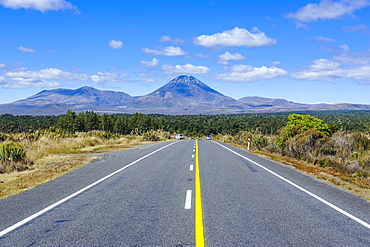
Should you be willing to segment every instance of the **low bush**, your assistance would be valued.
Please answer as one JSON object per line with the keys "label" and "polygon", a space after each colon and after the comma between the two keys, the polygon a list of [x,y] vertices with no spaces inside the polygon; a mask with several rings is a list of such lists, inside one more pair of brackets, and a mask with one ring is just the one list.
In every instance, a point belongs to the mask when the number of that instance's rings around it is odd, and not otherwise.
{"label": "low bush", "polygon": [[7,142],[7,143],[0,145],[0,161],[3,162],[9,162],[7,161],[14,162],[22,161],[25,159],[26,155],[26,151],[21,144],[14,142]]}
{"label": "low bush", "polygon": [[7,142],[7,143],[0,145],[0,173],[2,173],[14,171],[18,171],[28,169],[26,158],[26,151],[24,147],[20,144],[15,142]]}

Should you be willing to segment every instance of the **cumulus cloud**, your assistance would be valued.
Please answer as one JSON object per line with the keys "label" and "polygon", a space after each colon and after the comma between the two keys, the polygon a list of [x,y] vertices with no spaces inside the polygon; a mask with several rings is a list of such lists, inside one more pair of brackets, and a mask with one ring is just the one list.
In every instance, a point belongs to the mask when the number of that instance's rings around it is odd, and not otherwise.
{"label": "cumulus cloud", "polygon": [[302,68],[302,71],[296,72],[291,74],[291,78],[306,80],[326,80],[332,82],[339,78],[344,78],[351,79],[364,82],[370,82],[370,50],[366,50],[360,53],[355,53],[351,51],[347,45],[342,45],[344,46],[340,46],[338,51],[336,51],[336,55],[329,59],[317,59],[310,63],[309,67]]}
{"label": "cumulus cloud", "polygon": [[212,78],[223,81],[241,82],[245,82],[256,81],[264,79],[272,79],[278,77],[286,76],[288,73],[284,70],[273,66],[271,67],[261,66],[263,67],[254,67],[249,65],[245,65],[239,64],[241,65],[235,65],[230,68],[230,72],[218,75]]}
{"label": "cumulus cloud", "polygon": [[161,42],[168,42],[176,44],[183,44],[185,41],[183,39],[179,38],[172,38],[169,36],[163,35],[165,36],[163,36],[158,40]]}
{"label": "cumulus cloud", "polygon": [[193,40],[196,45],[200,45],[208,49],[211,49],[222,46],[227,47],[237,47],[241,46],[252,47],[259,47],[272,45],[278,42],[274,39],[267,37],[265,33],[261,32],[257,27],[253,28],[251,32],[243,28],[235,27],[234,29],[225,31],[211,35],[202,35],[197,37]]}
{"label": "cumulus cloud", "polygon": [[14,9],[22,9],[20,8],[29,9],[33,9],[42,12],[50,11],[67,10],[71,10],[77,14],[79,14],[80,13],[77,7],[72,5],[72,4],[64,0],[0,0],[0,5],[7,8]]}
{"label": "cumulus cloud", "polygon": [[314,70],[317,68],[308,68],[304,71],[298,72],[291,74],[292,78],[304,80],[321,80],[334,81],[335,79],[342,78],[353,79],[361,81],[370,81],[370,64],[365,66],[355,67],[351,68],[337,67],[339,68],[332,69]]}
{"label": "cumulus cloud", "polygon": [[307,23],[316,21],[321,19],[325,20],[334,19],[340,19],[345,16],[351,16],[355,10],[357,10],[369,6],[370,4],[367,0],[342,0],[338,1],[326,0],[322,0],[317,4],[309,4],[303,7],[296,12],[287,14],[285,18],[292,18],[300,22]]}
{"label": "cumulus cloud", "polygon": [[162,67],[162,71],[167,74],[206,74],[210,72],[210,70],[208,67],[202,66],[195,66],[191,64],[187,64],[183,65],[163,65]]}
{"label": "cumulus cloud", "polygon": [[93,82],[98,84],[102,84],[110,81],[117,82],[128,76],[126,73],[117,74],[113,73],[103,73],[99,72],[95,74],[90,76],[85,73],[80,73],[68,72],[55,68],[48,68],[40,70],[32,71],[21,68],[17,70],[15,68],[11,69],[9,67],[8,71],[5,67],[5,72],[0,75],[1,79],[1,84],[6,88],[19,88],[42,87],[57,87],[61,85],[60,82],[75,81],[82,81]]}
{"label": "cumulus cloud", "polygon": [[159,50],[152,49],[146,48],[141,49],[146,53],[149,54],[156,55],[171,56],[169,57],[176,56],[182,56],[187,54],[179,47],[169,46],[164,48],[163,48]]}
{"label": "cumulus cloud", "polygon": [[217,62],[224,65],[228,65],[229,63],[229,61],[236,60],[244,60],[245,58],[244,56],[239,53],[236,53],[232,54],[229,52],[225,52],[225,53],[218,56],[219,61]]}
{"label": "cumulus cloud", "polygon": [[33,53],[36,51],[33,49],[28,47],[20,46],[16,48],[21,51],[23,53]]}
{"label": "cumulus cloud", "polygon": [[157,67],[159,63],[159,60],[155,58],[154,58],[150,61],[145,61],[141,60],[140,65],[140,66],[147,67]]}
{"label": "cumulus cloud", "polygon": [[122,41],[112,40],[109,42],[109,46],[113,49],[121,49],[123,47],[124,43]]}

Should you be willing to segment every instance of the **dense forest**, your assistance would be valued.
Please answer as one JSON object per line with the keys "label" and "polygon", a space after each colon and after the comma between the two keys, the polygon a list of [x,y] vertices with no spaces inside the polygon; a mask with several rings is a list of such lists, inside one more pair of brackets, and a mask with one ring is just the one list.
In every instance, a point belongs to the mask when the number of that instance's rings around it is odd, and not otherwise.
{"label": "dense forest", "polygon": [[[275,134],[280,129],[287,124],[290,113],[271,113],[228,115],[165,115],[153,114],[145,115],[140,113],[132,114],[101,114],[91,111],[76,113],[72,111],[68,111],[65,115],[57,116],[14,116],[10,114],[6,114],[0,115],[0,132],[5,133],[26,133],[46,129],[50,127],[60,128],[72,132],[84,132],[92,130],[99,130],[122,134],[140,133],[144,133],[150,130],[156,130],[160,129],[164,131],[182,133],[188,136],[198,136],[224,134],[234,135],[242,131],[251,131],[265,135]],[[338,130],[353,132],[358,131],[365,132],[370,130],[370,112],[366,111],[333,111],[329,112],[303,112],[302,114],[310,115],[321,119],[326,123],[336,126]]]}
{"label": "dense forest", "polygon": [[[93,146],[100,142],[113,139],[139,137],[144,141],[156,141],[170,138],[175,133],[183,133],[186,137],[201,138],[207,135],[212,135],[215,140],[245,146],[250,142],[252,150],[289,157],[300,160],[322,167],[326,167],[358,179],[366,188],[370,182],[370,112],[364,111],[301,112],[303,114],[281,113],[248,114],[232,115],[165,115],[153,114],[147,115],[139,113],[133,114],[102,114],[91,111],[77,113],[69,110],[65,115],[57,116],[15,116],[8,114],[0,115],[0,174],[2,163],[3,171],[14,170],[6,168],[15,161],[22,165],[18,160],[33,160],[25,157],[24,148],[28,147],[30,142],[44,142],[48,140],[58,143],[62,142],[63,138],[74,138],[72,142],[79,147],[86,147],[86,141]],[[91,141],[84,138],[78,139],[85,144],[77,145],[77,138],[83,136],[94,137]],[[26,169],[29,163],[25,162]],[[72,146],[69,142],[67,146]],[[17,166],[16,170],[21,170]]]}

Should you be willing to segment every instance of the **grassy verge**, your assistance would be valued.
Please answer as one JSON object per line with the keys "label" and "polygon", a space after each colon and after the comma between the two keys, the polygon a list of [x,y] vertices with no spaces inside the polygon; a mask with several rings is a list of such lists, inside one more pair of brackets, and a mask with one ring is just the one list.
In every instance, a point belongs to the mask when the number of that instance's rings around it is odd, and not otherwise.
{"label": "grassy verge", "polygon": [[267,158],[283,164],[294,168],[298,170],[306,173],[319,179],[336,186],[353,193],[358,195],[370,201],[370,178],[361,178],[350,174],[346,174],[339,172],[334,168],[330,167],[322,167],[318,166],[299,160],[287,157],[261,151],[251,151],[254,153]]}
{"label": "grassy verge", "polygon": [[87,156],[60,156],[52,155],[39,160],[37,164],[30,169],[24,171],[0,174],[0,200],[20,193],[24,191],[29,190],[59,177],[69,172],[79,168],[88,163],[92,160],[99,157]]}
{"label": "grassy verge", "polygon": [[[96,159],[100,159],[100,156],[93,154],[104,153],[115,151],[126,150],[139,145],[151,143],[153,141],[143,141],[143,136],[116,136],[113,138],[100,138],[98,133],[79,133],[73,136],[62,137],[54,136],[42,136],[36,140],[21,139],[16,135],[14,139],[18,138],[20,143],[26,147],[27,151],[27,165],[26,169],[4,173],[0,173],[0,200],[31,189],[55,179],[65,174],[81,167]],[[78,154],[92,154],[87,156]]]}

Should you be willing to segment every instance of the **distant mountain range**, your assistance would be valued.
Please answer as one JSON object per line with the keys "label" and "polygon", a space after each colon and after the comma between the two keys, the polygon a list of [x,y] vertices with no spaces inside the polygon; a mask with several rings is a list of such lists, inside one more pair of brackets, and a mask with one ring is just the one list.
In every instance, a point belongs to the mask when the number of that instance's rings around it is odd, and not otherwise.
{"label": "distant mountain range", "polygon": [[350,104],[345,103],[341,104],[304,104],[291,102],[283,99],[274,99],[258,97],[246,97],[236,100],[230,97],[224,95],[208,86],[192,76],[188,76],[182,75],[172,80],[168,83],[155,91],[147,95],[137,97],[133,97],[124,92],[120,92],[100,90],[90,87],[82,87],[76,90],[64,89],[45,90],[25,99],[6,104],[0,104],[0,114],[8,113],[15,115],[58,115],[63,114],[68,110],[72,110],[76,112],[85,111],[92,111],[108,113],[134,113],[138,112],[145,113],[176,114],[232,114],[249,113],[303,111],[344,110],[370,110],[370,105]]}

